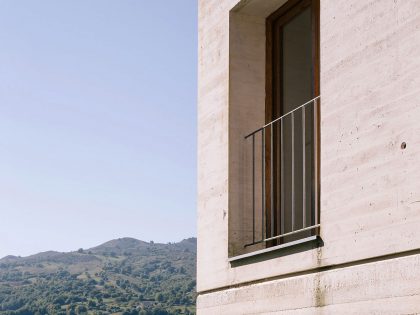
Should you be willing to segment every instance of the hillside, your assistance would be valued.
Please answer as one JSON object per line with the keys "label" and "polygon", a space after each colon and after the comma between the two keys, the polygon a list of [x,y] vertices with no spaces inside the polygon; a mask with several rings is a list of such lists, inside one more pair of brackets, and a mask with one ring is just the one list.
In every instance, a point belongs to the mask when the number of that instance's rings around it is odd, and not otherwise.
{"label": "hillside", "polygon": [[26,257],[7,256],[0,260],[0,314],[40,315],[49,314],[171,314],[195,314],[195,293],[196,239],[192,238],[176,243],[168,244],[150,243],[131,238],[122,238],[107,242],[94,248],[66,253],[50,251]]}

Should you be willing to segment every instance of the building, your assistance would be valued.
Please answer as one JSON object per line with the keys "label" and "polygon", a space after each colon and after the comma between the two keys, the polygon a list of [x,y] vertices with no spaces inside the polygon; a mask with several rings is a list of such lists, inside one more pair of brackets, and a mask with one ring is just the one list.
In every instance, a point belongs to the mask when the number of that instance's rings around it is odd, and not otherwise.
{"label": "building", "polygon": [[198,185],[198,232],[197,309],[200,314],[420,314],[420,0],[199,0]]}

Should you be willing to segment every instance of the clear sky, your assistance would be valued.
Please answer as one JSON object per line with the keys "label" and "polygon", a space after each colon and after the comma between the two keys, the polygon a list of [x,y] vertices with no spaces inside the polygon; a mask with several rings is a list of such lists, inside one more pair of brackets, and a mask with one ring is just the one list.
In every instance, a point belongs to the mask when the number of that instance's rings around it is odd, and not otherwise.
{"label": "clear sky", "polygon": [[11,254],[24,256],[46,250],[65,251],[91,247],[114,238],[128,236],[148,241],[163,242],[176,241],[196,235],[196,105],[197,5],[195,0],[0,0],[0,257]]}

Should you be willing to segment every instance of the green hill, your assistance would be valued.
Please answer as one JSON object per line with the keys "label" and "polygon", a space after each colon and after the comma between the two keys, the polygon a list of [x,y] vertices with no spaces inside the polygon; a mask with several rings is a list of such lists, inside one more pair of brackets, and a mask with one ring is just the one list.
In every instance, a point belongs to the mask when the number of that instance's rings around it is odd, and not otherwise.
{"label": "green hill", "polygon": [[50,251],[26,257],[7,256],[0,260],[0,314],[40,315],[49,314],[163,314],[195,314],[195,295],[196,239],[192,238],[176,243],[168,244],[150,243],[131,238],[122,238],[107,242],[94,248],[66,253]]}

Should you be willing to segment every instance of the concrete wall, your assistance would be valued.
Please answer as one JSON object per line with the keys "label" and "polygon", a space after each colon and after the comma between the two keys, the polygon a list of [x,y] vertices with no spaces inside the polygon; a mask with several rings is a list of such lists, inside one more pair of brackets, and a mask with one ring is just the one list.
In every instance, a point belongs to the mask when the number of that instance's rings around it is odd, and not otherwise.
{"label": "concrete wall", "polygon": [[[252,126],[246,116],[252,108],[251,101],[264,101],[259,93],[241,109],[239,99],[246,99],[247,92],[233,79],[241,74],[235,73],[234,46],[240,46],[247,31],[231,36],[230,25],[234,20],[259,21],[282,1],[265,0],[239,1],[235,0],[199,0],[198,182],[198,314],[248,314],[263,313],[296,314],[364,314],[407,314],[420,313],[420,276],[419,272],[420,220],[420,0],[321,0],[321,236],[324,242],[322,247],[233,267],[228,263],[229,241],[235,239],[234,229],[241,229],[235,222],[241,219],[239,191],[241,162],[239,137]],[[245,85],[262,80],[260,71],[246,71]],[[406,142],[406,149],[401,149],[401,142]],[[255,45],[256,55],[262,49]]]}
{"label": "concrete wall", "polygon": [[357,315],[368,314],[387,315],[420,313],[420,256],[416,255],[373,263],[362,264],[323,272],[312,273],[246,285],[199,296],[198,303],[199,314],[207,314],[211,315],[220,314],[291,314],[295,315],[318,314],[348,314]]}

